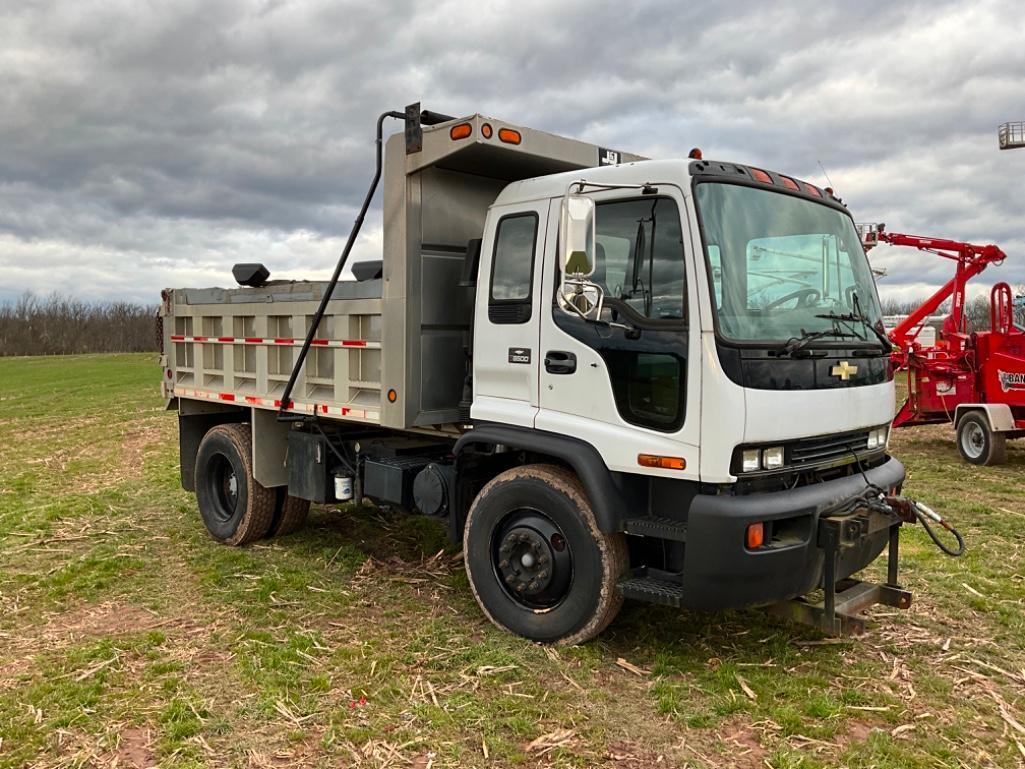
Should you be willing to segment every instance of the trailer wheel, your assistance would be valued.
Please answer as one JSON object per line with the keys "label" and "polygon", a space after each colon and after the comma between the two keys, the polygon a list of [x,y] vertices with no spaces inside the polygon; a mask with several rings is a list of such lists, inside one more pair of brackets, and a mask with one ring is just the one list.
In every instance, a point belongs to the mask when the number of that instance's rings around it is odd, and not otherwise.
{"label": "trailer wheel", "polygon": [[553,465],[528,465],[507,470],[489,482],[474,499],[464,527],[464,560],[472,591],[486,616],[498,627],[535,641],[575,644],[590,640],[606,628],[620,610],[623,600],[615,585],[629,566],[625,535],[601,533],[581,483],[570,471]]}
{"label": "trailer wheel", "polygon": [[201,515],[208,531],[214,539],[224,544],[240,546],[260,538],[266,534],[274,518],[276,495],[275,490],[264,487],[252,477],[252,448],[250,426],[246,423],[219,424],[208,431],[201,442],[197,453],[195,474],[197,501]]}
{"label": "trailer wheel", "polygon": [[277,498],[272,522],[266,536],[269,538],[291,534],[303,526],[307,518],[310,507],[310,501],[291,496],[287,492],[287,487],[281,487],[276,490]]}
{"label": "trailer wheel", "polygon": [[1006,436],[1002,433],[993,431],[986,416],[978,411],[969,411],[958,421],[956,433],[959,452],[965,461],[978,465],[997,465],[1006,462]]}

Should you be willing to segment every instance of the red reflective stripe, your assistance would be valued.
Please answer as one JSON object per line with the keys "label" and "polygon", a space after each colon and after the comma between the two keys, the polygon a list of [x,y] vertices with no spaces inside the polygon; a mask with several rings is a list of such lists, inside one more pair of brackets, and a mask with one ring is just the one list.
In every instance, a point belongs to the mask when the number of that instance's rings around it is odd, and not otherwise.
{"label": "red reflective stripe", "polygon": [[350,408],[346,407],[342,407],[341,410],[341,414],[344,416],[349,414],[351,410]]}
{"label": "red reflective stripe", "polygon": [[184,341],[185,337],[182,335],[172,335],[171,338],[172,341]]}
{"label": "red reflective stripe", "polygon": [[194,338],[193,336],[193,341],[198,342],[203,342],[207,341],[207,337],[203,336],[195,336]]}
{"label": "red reflective stripe", "polygon": [[322,413],[327,414],[328,412],[328,406],[320,406]]}
{"label": "red reflective stripe", "polygon": [[218,337],[218,341],[221,342],[229,342],[233,343],[236,339],[233,337]]}
{"label": "red reflective stripe", "polygon": [[275,344],[289,345],[294,344],[295,339],[289,338],[275,338],[274,341]]}
{"label": "red reflective stripe", "polygon": [[250,344],[261,344],[264,340],[261,338],[245,338],[245,343]]}
{"label": "red reflective stripe", "polygon": [[221,400],[234,402],[236,398],[234,394],[230,393],[220,393],[219,396]]}
{"label": "red reflective stripe", "polygon": [[314,339],[311,343],[312,345],[325,346],[329,344],[329,340],[323,339]]}
{"label": "red reflective stripe", "polygon": [[245,396],[245,401],[252,404],[259,405],[261,401],[260,397],[252,396]]}
{"label": "red reflective stripe", "polygon": [[345,346],[350,346],[365,347],[367,343],[365,340],[343,340],[342,344]]}

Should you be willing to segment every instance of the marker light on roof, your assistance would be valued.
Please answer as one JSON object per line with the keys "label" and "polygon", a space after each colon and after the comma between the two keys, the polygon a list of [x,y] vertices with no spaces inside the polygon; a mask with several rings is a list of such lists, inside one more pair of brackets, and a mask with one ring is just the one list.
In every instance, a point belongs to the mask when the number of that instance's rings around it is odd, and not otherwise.
{"label": "marker light on roof", "polygon": [[773,184],[772,178],[765,171],[755,168],[750,168],[751,175],[757,181],[768,184]]}
{"label": "marker light on roof", "polygon": [[807,183],[808,182],[801,182],[802,186],[807,193],[819,198],[823,197],[821,191],[816,187]]}
{"label": "marker light on roof", "polygon": [[780,177],[782,181],[784,187],[797,191],[801,190],[796,181],[789,177],[781,175]]}

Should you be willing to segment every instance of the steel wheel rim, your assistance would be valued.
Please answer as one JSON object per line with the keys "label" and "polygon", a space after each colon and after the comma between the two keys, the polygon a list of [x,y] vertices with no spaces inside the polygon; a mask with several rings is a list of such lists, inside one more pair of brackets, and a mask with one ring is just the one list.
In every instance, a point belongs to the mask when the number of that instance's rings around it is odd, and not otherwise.
{"label": "steel wheel rim", "polygon": [[567,539],[560,527],[545,514],[533,509],[524,508],[511,511],[495,530],[491,545],[491,560],[495,577],[507,595],[520,607],[536,612],[548,611],[559,606],[569,593],[573,580],[573,556]]}
{"label": "steel wheel rim", "polygon": [[969,456],[974,459],[982,456],[985,445],[985,434],[981,426],[975,422],[968,422],[962,432],[962,450]]}
{"label": "steel wheel rim", "polygon": [[213,510],[215,517],[222,522],[230,520],[236,512],[239,499],[238,494],[239,481],[233,466],[229,459],[221,454],[216,454],[211,461],[210,484],[214,503]]}

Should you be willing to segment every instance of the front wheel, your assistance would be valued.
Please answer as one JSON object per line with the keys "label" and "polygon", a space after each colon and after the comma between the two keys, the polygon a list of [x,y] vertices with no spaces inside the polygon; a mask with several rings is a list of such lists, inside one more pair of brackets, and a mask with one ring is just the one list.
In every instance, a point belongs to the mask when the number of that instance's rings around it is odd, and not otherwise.
{"label": "front wheel", "polygon": [[993,431],[986,416],[977,410],[966,413],[958,422],[956,432],[959,452],[964,460],[975,465],[996,465],[1006,462],[1006,435]]}
{"label": "front wheel", "polygon": [[539,642],[571,644],[582,643],[598,635],[616,617],[623,600],[615,585],[629,566],[625,535],[601,533],[580,481],[569,470],[553,465],[528,465],[507,470],[488,483],[473,502],[464,527],[464,558],[471,588],[485,615],[498,627]]}

